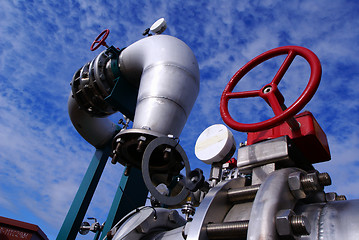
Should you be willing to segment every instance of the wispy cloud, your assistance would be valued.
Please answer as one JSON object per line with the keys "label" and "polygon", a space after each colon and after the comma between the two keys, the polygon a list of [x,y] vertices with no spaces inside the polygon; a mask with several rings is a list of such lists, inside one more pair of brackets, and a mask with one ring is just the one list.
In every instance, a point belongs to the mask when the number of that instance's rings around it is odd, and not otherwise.
{"label": "wispy cloud", "polygon": [[[357,25],[359,21],[357,14],[359,6],[353,1],[336,1],[329,4],[325,1],[198,1],[194,2],[168,1],[145,2],[82,1],[3,1],[0,9],[2,43],[0,47],[0,179],[8,184],[0,186],[0,212],[12,213],[8,216],[35,223],[46,223],[42,228],[54,239],[64,218],[94,152],[93,147],[83,140],[73,128],[67,115],[67,98],[70,92],[69,82],[77,69],[99,53],[89,51],[89,47],[94,38],[105,28],[110,28],[111,32],[107,42],[122,48],[141,38],[141,33],[158,18],[165,17],[169,26],[166,32],[183,40],[192,48],[198,60],[201,74],[201,87],[200,94],[181,137],[181,143],[191,160],[192,168],[200,167],[208,170],[208,166],[196,161],[193,150],[196,139],[204,129],[213,124],[222,122],[219,112],[219,103],[221,94],[232,75],[249,60],[269,49],[286,45],[299,45],[309,48],[319,56],[323,67],[323,78],[317,94],[306,108],[312,111],[329,137],[333,160],[319,165],[319,169],[329,171],[333,177],[333,190],[351,197],[358,197],[357,181],[358,165],[356,158],[358,154],[358,96],[357,79],[359,62],[356,55],[359,50]],[[109,163],[88,214],[104,221],[123,168]],[[298,59],[279,85],[289,104],[300,94],[308,78],[308,67],[305,62]],[[233,100],[230,110],[238,121],[258,121],[271,112],[263,101],[245,102]],[[279,58],[272,63],[252,73],[237,85],[236,91],[260,87],[271,80],[276,65],[283,61]],[[245,134],[235,133],[237,143],[245,141]]]}

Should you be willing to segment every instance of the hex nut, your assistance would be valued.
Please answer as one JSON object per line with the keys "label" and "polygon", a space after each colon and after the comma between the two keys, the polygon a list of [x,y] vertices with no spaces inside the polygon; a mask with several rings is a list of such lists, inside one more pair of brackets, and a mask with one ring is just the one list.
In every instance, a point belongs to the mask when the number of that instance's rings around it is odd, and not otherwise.
{"label": "hex nut", "polygon": [[291,220],[290,220],[293,215],[294,217],[295,213],[290,209],[283,209],[285,210],[280,210],[276,215],[276,227],[277,231],[280,236],[287,236],[292,235]]}
{"label": "hex nut", "polygon": [[292,194],[296,199],[303,199],[307,197],[307,195],[304,190],[302,186],[301,179],[303,174],[300,172],[292,172],[294,173],[290,173],[288,177],[288,184]]}
{"label": "hex nut", "polygon": [[330,193],[326,193],[325,196],[327,202],[334,201],[336,201],[337,197],[337,193],[333,192],[328,192]]}
{"label": "hex nut", "polygon": [[146,137],[145,136],[141,136],[136,140],[139,141],[146,141]]}
{"label": "hex nut", "polygon": [[178,222],[179,214],[177,211],[174,210],[170,212],[168,216],[168,220],[173,223],[177,223]]}

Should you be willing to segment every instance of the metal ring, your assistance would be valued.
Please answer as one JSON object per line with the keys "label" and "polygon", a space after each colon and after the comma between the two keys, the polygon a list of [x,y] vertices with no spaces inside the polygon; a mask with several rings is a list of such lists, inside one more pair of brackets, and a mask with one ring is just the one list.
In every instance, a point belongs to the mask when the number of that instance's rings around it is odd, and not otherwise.
{"label": "metal ring", "polygon": [[149,168],[149,164],[150,158],[153,152],[157,147],[161,145],[165,145],[173,147],[180,155],[183,161],[185,166],[186,176],[190,173],[190,167],[188,159],[186,154],[183,149],[176,140],[165,137],[159,137],[150,142],[146,149],[145,149],[142,161],[142,173],[145,184],[152,196],[156,198],[160,203],[171,206],[176,205],[182,202],[189,194],[189,190],[183,187],[179,194],[175,196],[166,196],[161,194],[156,188],[153,184],[150,175]]}

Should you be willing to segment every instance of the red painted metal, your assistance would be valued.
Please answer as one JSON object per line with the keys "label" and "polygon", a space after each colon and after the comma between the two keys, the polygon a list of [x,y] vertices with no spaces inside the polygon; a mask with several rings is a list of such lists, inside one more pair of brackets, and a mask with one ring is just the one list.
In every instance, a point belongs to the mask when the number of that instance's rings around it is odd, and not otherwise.
{"label": "red painted metal", "polygon": [[228,164],[228,168],[231,169],[238,167],[237,166],[237,160],[234,158],[232,158],[225,163],[226,164]]}
{"label": "red painted metal", "polygon": [[[274,127],[286,121],[291,125],[292,129],[298,129],[298,125],[293,119],[294,115],[298,113],[308,103],[315,93],[319,85],[322,71],[320,61],[314,53],[308,49],[297,46],[286,46],[270,50],[260,55],[253,59],[236,72],[227,85],[222,94],[220,105],[220,110],[222,118],[227,125],[233,129],[245,132],[256,132]],[[311,68],[311,74],[308,84],[303,92],[297,100],[292,105],[287,108],[284,107],[284,99],[277,87],[292,62],[297,54],[307,60]],[[270,105],[274,112],[275,116],[262,122],[247,124],[236,122],[231,116],[228,111],[228,101],[233,98],[248,98],[251,97],[262,97]],[[234,88],[242,77],[255,67],[265,61],[277,56],[287,54],[288,54],[280,68],[271,82],[259,90],[232,93]]]}
{"label": "red painted metal", "polygon": [[[105,41],[106,40],[108,36],[110,31],[108,30],[110,29],[106,29],[100,33],[97,37],[92,44],[90,48],[91,51],[95,51],[96,50],[102,45],[108,47]],[[101,39],[101,40],[98,39],[102,38]]]}
{"label": "red painted metal", "polygon": [[247,145],[249,145],[262,141],[275,138],[286,135],[290,137],[293,141],[295,145],[303,154],[307,160],[311,163],[315,163],[327,161],[331,159],[331,157],[326,135],[322,129],[317,122],[313,115],[308,110],[302,113],[295,116],[296,121],[300,122],[300,127],[298,131],[292,131],[288,124],[284,123],[278,126],[265,130],[257,132],[249,132],[247,139]]}
{"label": "red painted metal", "polygon": [[19,221],[3,217],[0,217],[0,239],[8,239],[15,240],[19,239],[24,240],[48,240],[47,236],[46,236],[40,228],[36,225]]}

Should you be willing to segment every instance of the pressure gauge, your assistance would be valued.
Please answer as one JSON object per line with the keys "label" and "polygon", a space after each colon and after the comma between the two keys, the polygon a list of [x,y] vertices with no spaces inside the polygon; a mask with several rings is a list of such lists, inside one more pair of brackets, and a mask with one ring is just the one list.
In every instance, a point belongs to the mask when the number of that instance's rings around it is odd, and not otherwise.
{"label": "pressure gauge", "polygon": [[196,142],[195,149],[195,154],[203,163],[209,164],[226,161],[234,154],[236,148],[236,144],[233,135],[229,129],[225,125],[221,124],[216,124],[211,126],[204,130],[198,138]]}
{"label": "pressure gauge", "polygon": [[161,18],[159,19],[152,25],[150,29],[151,31],[152,32],[156,34],[160,34],[162,33],[166,30],[167,26],[166,22],[164,18]]}

